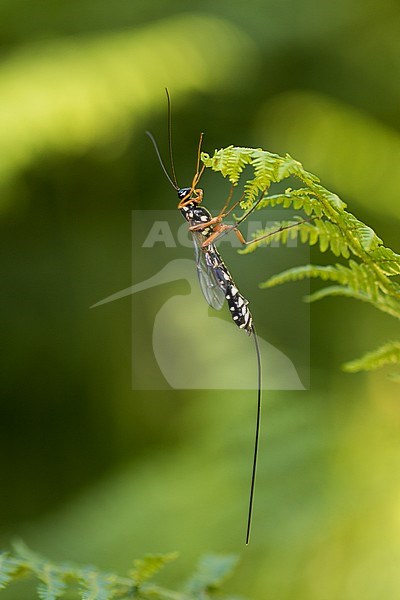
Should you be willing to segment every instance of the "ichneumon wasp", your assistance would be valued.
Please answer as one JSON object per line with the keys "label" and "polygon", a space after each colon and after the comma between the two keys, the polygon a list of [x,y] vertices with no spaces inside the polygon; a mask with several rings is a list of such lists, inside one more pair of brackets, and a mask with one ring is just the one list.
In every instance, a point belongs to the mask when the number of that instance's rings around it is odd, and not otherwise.
{"label": "ichneumon wasp", "polygon": [[168,131],[169,153],[172,177],[168,172],[163,161],[155,139],[151,132],[146,132],[153,144],[158,158],[165,175],[173,188],[177,191],[179,201],[177,207],[188,223],[193,239],[198,277],[201,289],[208,304],[216,310],[221,310],[226,299],[232,319],[238,327],[254,337],[257,361],[258,376],[256,422],[252,469],[246,532],[246,546],[249,543],[253,508],[261,419],[261,391],[262,387],[261,356],[256,332],[248,301],[239,291],[215,244],[218,239],[230,231],[234,231],[243,244],[250,244],[281,231],[298,225],[297,223],[281,227],[274,232],[266,234],[258,238],[246,241],[238,228],[239,224],[246,219],[264,197],[265,191],[261,193],[260,197],[253,206],[232,225],[224,224],[223,219],[241,202],[237,200],[228,211],[233,192],[233,186],[224,206],[219,214],[214,217],[202,204],[204,193],[202,189],[197,187],[204,170],[205,166],[200,167],[200,159],[203,134],[200,135],[197,157],[196,170],[190,187],[179,187],[175,172],[172,150],[171,121],[171,103],[169,93],[166,88],[168,107]]}

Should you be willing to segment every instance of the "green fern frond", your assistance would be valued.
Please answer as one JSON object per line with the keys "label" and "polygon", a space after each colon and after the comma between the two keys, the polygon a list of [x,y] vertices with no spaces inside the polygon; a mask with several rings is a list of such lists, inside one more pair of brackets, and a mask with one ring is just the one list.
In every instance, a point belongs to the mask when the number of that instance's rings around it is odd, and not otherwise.
{"label": "green fern frond", "polygon": [[230,145],[230,147],[216,151],[212,157],[203,152],[201,156],[203,162],[206,166],[228,178],[233,185],[237,185],[244,168],[248,165],[252,165],[255,173],[255,178],[247,181],[245,185],[245,201],[242,202],[242,208],[246,209],[251,207],[255,200],[259,191],[267,191],[272,182],[279,182],[279,166],[284,159],[275,154],[264,151],[260,149],[244,148],[238,148]]}
{"label": "green fern frond", "polygon": [[199,598],[203,598],[207,592],[216,591],[221,585],[231,574],[237,565],[238,561],[237,557],[232,555],[223,556],[209,555],[203,558],[200,562],[195,573],[185,585],[186,592]]}
{"label": "green fern frond", "polygon": [[268,288],[292,281],[299,281],[306,278],[318,278],[324,281],[333,281],[341,285],[321,289],[306,298],[309,303],[333,295],[341,295],[372,303],[376,308],[396,317],[400,317],[400,304],[394,300],[387,297],[382,292],[380,281],[375,278],[373,270],[367,265],[359,264],[350,259],[348,267],[340,264],[323,266],[315,265],[306,265],[292,268],[275,275],[259,286],[263,288]]}
{"label": "green fern frond", "polygon": [[[234,184],[238,184],[245,167],[250,164],[255,176],[244,183],[244,200],[241,205],[244,209],[254,208],[258,210],[279,206],[302,211],[310,218],[296,221],[283,221],[253,234],[253,239],[241,253],[248,254],[259,248],[278,243],[284,244],[297,239],[311,246],[318,245],[321,252],[331,251],[334,256],[343,258],[346,263],[323,266],[307,265],[290,269],[272,277],[260,286],[264,288],[307,278],[317,278],[337,284],[316,291],[306,299],[312,301],[330,296],[342,295],[366,302],[395,317],[400,319],[400,284],[394,277],[400,274],[400,255],[385,246],[373,229],[346,210],[346,205],[338,196],[322,186],[318,178],[305,170],[301,164],[289,155],[281,156],[259,149],[231,147],[217,150],[212,157],[203,153],[202,158],[205,166],[220,172]],[[281,182],[289,177],[296,178],[302,183],[297,189],[287,188],[284,193],[268,195],[271,184]],[[393,347],[390,356],[393,360]]]}
{"label": "green fern frond", "polygon": [[380,289],[380,282],[374,277],[374,273],[368,265],[359,264],[350,259],[348,267],[338,264],[326,266],[308,265],[292,268],[272,277],[261,285],[262,288],[267,288],[291,281],[295,281],[307,278],[319,278],[325,281],[335,281],[348,290],[346,295],[352,295],[358,299],[363,298],[373,303],[377,303]]}
{"label": "green fern frond", "polygon": [[24,563],[29,564],[29,568],[35,573],[39,581],[37,589],[38,597],[42,600],[56,600],[62,596],[65,592],[67,587],[66,581],[64,580],[62,571],[49,562],[38,554],[31,551],[23,542],[19,541],[14,544],[14,548],[19,559]]}
{"label": "green fern frond", "polygon": [[66,592],[67,585],[58,571],[51,564],[44,564],[38,575],[41,581],[37,589],[38,597],[42,600],[56,600]]}
{"label": "green fern frond", "polygon": [[139,598],[157,600],[196,600],[209,598],[209,593],[216,592],[221,599],[234,600],[233,597],[221,595],[220,586],[235,566],[237,561],[234,556],[208,556],[201,560],[194,574],[187,582],[185,592],[170,590],[148,580],[165,565],[176,558],[177,554],[153,555],[134,561],[134,568],[124,577],[111,573],[104,573],[93,567],[80,567],[70,564],[55,564],[28,549],[21,541],[15,544],[15,553],[0,552],[0,590],[22,576],[30,576],[38,580],[37,595],[40,600],[56,600],[79,588],[81,600],[110,600],[118,598]]}
{"label": "green fern frond", "polygon": [[374,351],[368,353],[359,359],[348,362],[343,366],[343,369],[348,372],[368,371],[376,369],[386,365],[400,363],[400,342],[394,341],[385,344]]}
{"label": "green fern frond", "polygon": [[220,156],[215,156],[215,170],[221,171],[224,177],[228,177],[229,181],[235,186],[239,180],[240,176],[247,164],[251,164],[251,149],[243,149],[242,153],[238,154],[233,146],[227,148],[225,153]]}
{"label": "green fern frond", "polygon": [[380,268],[385,275],[392,276],[400,274],[400,255],[395,253],[389,248],[383,246],[379,246],[370,253],[371,258]]}
{"label": "green fern frond", "polygon": [[383,243],[381,239],[377,236],[373,229],[368,226],[360,221],[352,214],[344,210],[343,215],[346,225],[350,230],[354,236],[359,242],[364,250],[368,251],[372,251],[376,249]]}
{"label": "green fern frond", "polygon": [[362,292],[357,292],[349,287],[337,285],[335,286],[328,286],[320,289],[315,292],[304,297],[304,300],[309,303],[310,303],[332,296],[343,296],[371,303],[371,298],[370,298]]}
{"label": "green fern frond", "polygon": [[115,597],[115,580],[112,576],[98,572],[97,570],[87,569],[82,570],[81,589],[81,600],[110,600]]}
{"label": "green fern frond", "polygon": [[307,243],[311,246],[318,244],[321,252],[326,252],[329,248],[335,256],[342,256],[349,259],[350,254],[350,250],[348,242],[339,227],[329,221],[315,220],[308,222],[300,219],[296,221],[276,222],[274,226],[264,230],[258,230],[253,235],[254,239],[262,238],[250,243],[241,253],[250,253],[260,247],[269,245],[278,240],[283,243],[287,243],[289,239],[294,240],[299,238],[302,243]]}
{"label": "green fern frond", "polygon": [[[337,212],[342,212],[348,205],[340,199],[338,195],[330,191],[321,185],[317,183],[311,182],[309,185],[317,197],[328,202],[330,208]],[[329,214],[333,214],[331,210]]]}
{"label": "green fern frond", "polygon": [[129,576],[135,581],[136,585],[140,585],[145,581],[149,579],[170,562],[176,560],[178,553],[174,552],[175,553],[164,554],[148,555],[141,559],[136,559],[134,562],[134,568],[129,572]]}
{"label": "green fern frond", "polygon": [[372,304],[376,308],[383,312],[390,315],[400,320],[400,303],[382,294],[378,294],[377,298],[372,298],[363,292],[358,292],[351,288],[338,285],[340,286],[330,286],[322,288],[304,298],[305,301],[310,303],[331,296],[344,296]]}
{"label": "green fern frond", "polygon": [[[244,248],[238,251],[242,254],[247,254],[253,252],[258,248],[262,246],[268,246],[277,243],[287,243],[290,239],[295,240],[299,237],[299,229],[303,224],[303,220],[293,220],[289,221],[281,221],[271,222],[268,228],[256,231],[252,234],[256,241],[250,243]],[[263,239],[256,239],[259,237]]]}
{"label": "green fern frond", "polygon": [[[260,150],[254,150],[250,155],[246,154],[254,169],[255,176],[253,180],[248,180],[245,185],[245,196],[247,200],[245,207],[251,207],[260,192],[266,193],[272,182],[276,182],[280,181],[278,172],[279,168],[279,156]],[[241,152],[236,154],[240,156]]]}
{"label": "green fern frond", "polygon": [[205,166],[219,172],[233,184],[237,184],[246,165],[251,165],[254,170],[255,178],[247,181],[245,185],[245,200],[242,204],[243,209],[251,207],[256,198],[258,191],[267,191],[272,183],[278,183],[291,176],[296,177],[308,186],[311,192],[315,192],[317,197],[324,196],[327,203],[336,209],[342,209],[346,206],[338,197],[319,185],[319,179],[314,175],[306,171],[300,163],[287,154],[283,157],[273,153],[259,149],[245,148],[230,146],[228,148],[216,150],[213,156],[203,152],[201,158]]}
{"label": "green fern frond", "polygon": [[19,563],[15,559],[10,556],[8,552],[2,552],[0,555],[0,589],[6,588],[19,568]]}
{"label": "green fern frond", "polygon": [[281,181],[290,176],[294,176],[300,179],[305,183],[311,187],[319,183],[319,178],[311,173],[305,170],[300,162],[294,159],[287,153],[282,160],[278,155],[278,159],[277,172],[277,181]]}
{"label": "green fern frond", "polygon": [[307,216],[314,215],[317,217],[323,217],[323,210],[318,201],[309,190],[302,188],[293,190],[289,187],[284,194],[278,194],[264,197],[257,205],[256,209],[259,210],[263,208],[281,206],[284,208],[293,208],[296,210],[303,210]]}
{"label": "green fern frond", "polygon": [[342,256],[345,258],[349,258],[350,254],[349,244],[339,227],[332,222],[320,220],[315,220],[309,223],[305,222],[299,226],[299,235],[302,243],[308,243],[312,246],[318,243],[321,252],[326,252],[329,248],[335,256]]}
{"label": "green fern frond", "polygon": [[246,166],[252,163],[252,158],[255,150],[250,148],[241,148],[241,152],[237,152],[237,148],[230,146],[221,151],[215,151],[214,155],[211,157],[205,152],[201,152],[201,158],[206,167],[209,167],[213,170],[219,172],[234,185],[237,185],[241,175]]}
{"label": "green fern frond", "polygon": [[269,288],[289,282],[302,280],[306,278],[320,278],[325,281],[329,280],[338,281],[338,273],[336,267],[331,266],[305,265],[292,268],[273,276],[268,280],[260,285],[261,288]]}

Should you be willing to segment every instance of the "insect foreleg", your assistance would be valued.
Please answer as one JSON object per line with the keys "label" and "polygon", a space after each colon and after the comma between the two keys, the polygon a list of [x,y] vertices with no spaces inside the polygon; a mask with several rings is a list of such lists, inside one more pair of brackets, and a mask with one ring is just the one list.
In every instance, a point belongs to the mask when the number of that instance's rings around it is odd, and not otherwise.
{"label": "insect foreleg", "polygon": [[[215,241],[226,231],[232,230],[233,228],[232,226],[224,224],[220,224],[215,227],[213,232],[202,244],[202,248],[206,248],[207,247]],[[210,223],[206,223],[207,226]]]}
{"label": "insect foreleg", "polygon": [[[192,189],[192,187],[189,193],[188,191],[188,194],[184,199],[180,201],[178,205],[178,209],[180,209],[188,205],[193,202],[197,204],[199,204],[202,202],[204,193],[202,189]],[[196,194],[193,197],[192,194]]]}

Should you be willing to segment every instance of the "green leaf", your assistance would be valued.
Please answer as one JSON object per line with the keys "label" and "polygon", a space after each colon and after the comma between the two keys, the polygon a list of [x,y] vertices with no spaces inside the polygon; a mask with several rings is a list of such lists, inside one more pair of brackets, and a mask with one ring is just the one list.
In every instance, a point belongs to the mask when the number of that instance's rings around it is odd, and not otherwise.
{"label": "green leaf", "polygon": [[20,566],[18,561],[10,556],[8,552],[2,552],[0,555],[0,589],[6,588],[8,584],[13,580],[13,576]]}
{"label": "green leaf", "polygon": [[281,181],[286,178],[292,175],[297,177],[305,182],[309,185],[311,184],[315,184],[319,182],[319,178],[309,172],[305,171],[301,163],[293,158],[287,153],[284,158],[278,163],[277,174],[277,181]]}
{"label": "green leaf", "polygon": [[308,265],[292,268],[272,277],[260,286],[264,288],[276,286],[286,282],[300,280],[306,278],[320,278],[325,281],[330,280],[338,283],[346,287],[357,295],[363,295],[372,302],[377,302],[379,299],[379,288],[386,289],[381,281],[377,280],[373,271],[369,265],[360,264],[350,259],[348,267],[340,264],[325,266]]}
{"label": "green leaf", "polygon": [[187,592],[197,597],[203,592],[208,592],[218,589],[228,576],[232,573],[238,562],[238,558],[234,555],[218,556],[220,555],[208,555],[202,558],[193,577],[188,581],[185,587]]}
{"label": "green leaf", "polygon": [[306,278],[316,278],[318,277],[324,280],[328,280],[333,279],[337,272],[336,268],[329,266],[306,265],[302,266],[294,267],[273,276],[265,282],[259,285],[262,288],[268,288],[292,281],[302,280]]}
{"label": "green leaf", "polygon": [[[110,573],[101,572],[93,566],[80,567],[67,563],[54,564],[43,557],[33,552],[23,542],[17,542],[14,555],[6,552],[0,553],[0,590],[22,574],[32,576],[39,581],[38,594],[40,600],[56,600],[69,592],[74,592],[76,598],[76,590],[78,586],[81,600],[104,600],[136,598],[151,600],[194,600],[199,597],[194,592],[189,595],[185,592],[171,590],[147,581],[166,564],[177,557],[176,553],[148,556],[134,562],[134,569],[125,577]],[[195,574],[189,581],[191,586],[198,591],[203,599],[206,592],[215,590],[230,573],[237,562],[234,557],[210,556],[203,559]],[[230,595],[227,599],[235,600]]]}
{"label": "green leaf", "polygon": [[49,564],[43,566],[42,570],[38,576],[42,583],[40,583],[37,589],[38,595],[41,600],[55,600],[60,597],[65,593],[67,587],[66,583],[63,579],[62,576],[54,566]]}
{"label": "green leaf", "polygon": [[338,195],[331,192],[325,188],[321,185],[312,183],[310,187],[319,198],[324,200],[328,202],[331,207],[337,212],[342,212],[347,207],[346,203],[341,200]]}
{"label": "green leaf", "polygon": [[320,289],[304,298],[305,301],[310,303],[319,300],[323,299],[330,296],[344,296],[353,298],[357,300],[362,300],[367,302],[371,302],[371,299],[362,292],[356,292],[349,287],[341,286],[329,286]]}
{"label": "green leaf", "polygon": [[14,548],[22,564],[27,568],[34,572],[40,582],[37,588],[38,595],[41,600],[55,600],[60,597],[65,593],[67,586],[64,577],[63,570],[56,566],[50,563],[44,558],[30,550],[23,542],[19,541],[14,543]]}
{"label": "green leaf", "polygon": [[250,242],[244,249],[239,250],[239,254],[247,254],[253,252],[258,248],[268,246],[276,242],[281,242],[285,245],[290,240],[296,239],[301,234],[302,228],[302,224],[299,225],[299,220],[293,220],[289,221],[274,222],[266,229],[257,231],[253,233],[254,242]]}
{"label": "green leaf", "polygon": [[287,189],[284,194],[278,194],[264,197],[257,205],[257,210],[268,207],[273,207],[281,205],[284,208],[288,208],[292,207],[296,210],[304,210],[307,216],[314,215],[317,217],[323,217],[323,210],[318,200],[313,196],[309,190],[302,188],[295,190]]}
{"label": "green leaf", "polygon": [[206,153],[201,153],[201,158],[206,167],[210,167],[212,170],[221,172],[223,176],[228,178],[235,186],[239,180],[240,176],[246,165],[252,163],[251,155],[253,151],[252,149],[241,148],[241,152],[239,154],[233,146],[228,146],[230,147],[220,150],[216,150],[213,156],[211,157]]}
{"label": "green leaf", "polygon": [[389,276],[398,275],[400,274],[400,255],[395,253],[389,248],[382,246],[380,246],[370,253],[371,259],[379,266],[383,273]]}
{"label": "green leaf", "polygon": [[396,364],[400,363],[400,341],[394,341],[385,344],[377,349],[364,355],[361,358],[345,363],[342,369],[348,372],[368,371],[376,369],[389,364]]}
{"label": "green leaf", "polygon": [[81,600],[110,600],[114,597],[113,582],[113,578],[106,574],[101,573],[95,570],[86,569],[82,571],[81,578]]}
{"label": "green leaf", "polygon": [[134,560],[134,568],[129,572],[129,576],[132,578],[136,585],[139,585],[150,578],[164,567],[168,563],[175,560],[178,556],[178,552],[174,552],[166,554],[160,554],[148,555],[141,559]]}
{"label": "green leaf", "polygon": [[[249,253],[260,247],[267,246],[273,241],[279,240],[286,244],[288,239],[292,239],[300,238],[302,243],[308,243],[312,246],[319,243],[320,252],[326,252],[329,248],[335,256],[342,256],[348,259],[350,255],[349,244],[338,226],[328,221],[323,221],[319,219],[315,219],[310,222],[302,220],[276,223],[274,227],[259,231],[252,235],[255,238],[263,238],[250,244],[241,253]],[[288,224],[291,228],[290,231],[287,230]],[[296,228],[292,227],[297,224]]]}
{"label": "green leaf", "polygon": [[346,224],[352,234],[360,243],[363,249],[367,251],[375,250],[378,246],[382,244],[382,240],[377,236],[373,229],[368,226],[360,221],[352,214],[344,210],[343,214]]}

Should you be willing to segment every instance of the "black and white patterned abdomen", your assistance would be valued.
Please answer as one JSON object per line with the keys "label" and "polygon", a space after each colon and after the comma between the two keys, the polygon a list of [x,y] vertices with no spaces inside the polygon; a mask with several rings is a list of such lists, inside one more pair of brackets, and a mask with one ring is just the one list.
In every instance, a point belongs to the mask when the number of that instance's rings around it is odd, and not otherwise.
{"label": "black and white patterned abdomen", "polygon": [[208,259],[212,261],[214,270],[216,274],[217,280],[224,291],[226,300],[233,320],[238,327],[246,330],[250,335],[252,332],[252,316],[248,307],[249,303],[247,299],[241,294],[235,284],[231,275],[217,250],[214,245],[210,245],[207,250]]}
{"label": "black and white patterned abdomen", "polygon": [[227,287],[225,295],[232,318],[239,328],[245,329],[250,335],[252,332],[252,316],[248,307],[249,302],[240,293],[232,281]]}

